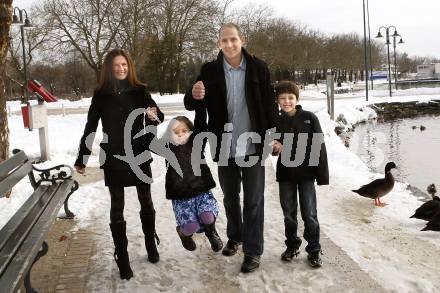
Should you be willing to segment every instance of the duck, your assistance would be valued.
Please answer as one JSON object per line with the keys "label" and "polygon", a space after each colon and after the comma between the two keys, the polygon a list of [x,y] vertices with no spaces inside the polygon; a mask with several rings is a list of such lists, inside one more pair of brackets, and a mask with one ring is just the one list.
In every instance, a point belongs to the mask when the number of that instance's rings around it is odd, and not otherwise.
{"label": "duck", "polygon": [[420,131],[422,131],[426,130],[426,127],[422,125],[420,127]]}
{"label": "duck", "polygon": [[434,195],[437,193],[437,192],[435,184],[431,183],[433,184],[428,185],[427,190],[427,191],[432,197],[436,197],[438,200],[438,197]]}
{"label": "duck", "polygon": [[440,212],[437,212],[437,213],[426,225],[421,231],[440,231]]}
{"label": "duck", "polygon": [[433,194],[433,199],[428,201],[424,203],[418,208],[416,210],[414,214],[409,218],[414,218],[423,220],[427,221],[431,221],[434,216],[438,213],[440,212],[440,198],[434,195]]}
{"label": "duck", "polygon": [[393,189],[395,181],[390,169],[397,168],[395,162],[388,162],[385,167],[385,178],[377,179],[367,184],[362,186],[358,189],[352,191],[364,197],[374,199],[374,205],[382,207],[386,205],[380,201],[380,197],[382,197],[389,193]]}

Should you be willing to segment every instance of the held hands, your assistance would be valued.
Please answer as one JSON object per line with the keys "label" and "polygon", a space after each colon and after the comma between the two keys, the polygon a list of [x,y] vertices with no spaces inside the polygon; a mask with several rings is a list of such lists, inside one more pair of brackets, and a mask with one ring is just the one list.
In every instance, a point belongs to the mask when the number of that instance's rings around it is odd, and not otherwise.
{"label": "held hands", "polygon": [[146,110],[146,112],[148,119],[152,121],[156,121],[160,122],[160,121],[157,115],[157,108],[155,107],[148,107]]}
{"label": "held hands", "polygon": [[197,81],[193,86],[192,90],[192,94],[193,98],[197,100],[201,100],[204,99],[205,93],[205,89],[204,85],[202,81]]}
{"label": "held hands", "polygon": [[80,175],[85,175],[85,167],[77,166],[75,165],[74,167],[77,173],[82,174]]}
{"label": "held hands", "polygon": [[273,140],[272,143],[272,155],[275,156],[279,155],[282,152],[283,146],[279,141]]}

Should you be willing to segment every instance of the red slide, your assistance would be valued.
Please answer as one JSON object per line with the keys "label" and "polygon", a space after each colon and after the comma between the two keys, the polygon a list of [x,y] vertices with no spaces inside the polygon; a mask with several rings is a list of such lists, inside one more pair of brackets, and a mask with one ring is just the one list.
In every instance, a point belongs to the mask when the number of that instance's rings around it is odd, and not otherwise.
{"label": "red slide", "polygon": [[28,83],[28,87],[29,91],[36,93],[38,96],[44,99],[44,101],[48,102],[55,102],[59,100],[49,92],[36,80],[29,80]]}

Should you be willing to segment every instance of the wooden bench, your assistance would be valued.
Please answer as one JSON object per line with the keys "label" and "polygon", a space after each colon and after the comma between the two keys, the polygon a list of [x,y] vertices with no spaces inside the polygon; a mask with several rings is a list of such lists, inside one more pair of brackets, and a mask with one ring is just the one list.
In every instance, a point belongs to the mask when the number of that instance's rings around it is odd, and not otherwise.
{"label": "wooden bench", "polygon": [[32,162],[22,150],[14,150],[12,157],[0,163],[0,198],[5,196],[13,187],[27,175],[34,191],[3,227],[0,231],[0,292],[16,292],[20,287],[23,280],[26,292],[37,292],[31,287],[30,274],[33,264],[48,251],[48,245],[45,240],[49,230],[55,220],[62,205],[64,204],[66,218],[73,218],[74,214],[68,209],[68,199],[73,192],[78,189],[78,183],[72,179],[73,169],[65,164],[46,169],[39,169],[33,166]]}

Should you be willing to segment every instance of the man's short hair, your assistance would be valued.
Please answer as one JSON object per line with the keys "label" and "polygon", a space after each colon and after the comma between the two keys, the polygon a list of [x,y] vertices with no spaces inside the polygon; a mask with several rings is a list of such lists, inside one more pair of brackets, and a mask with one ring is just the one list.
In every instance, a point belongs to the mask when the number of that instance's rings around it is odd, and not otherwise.
{"label": "man's short hair", "polygon": [[299,90],[297,86],[294,82],[287,80],[282,80],[284,81],[280,81],[275,87],[276,97],[280,96],[279,95],[287,93],[288,94],[294,94],[296,97],[298,101],[299,97]]}
{"label": "man's short hair", "polygon": [[220,40],[220,35],[223,29],[226,28],[233,28],[237,30],[239,36],[242,36],[242,33],[240,28],[237,24],[230,22],[228,23],[222,24],[220,28],[218,34]]}

